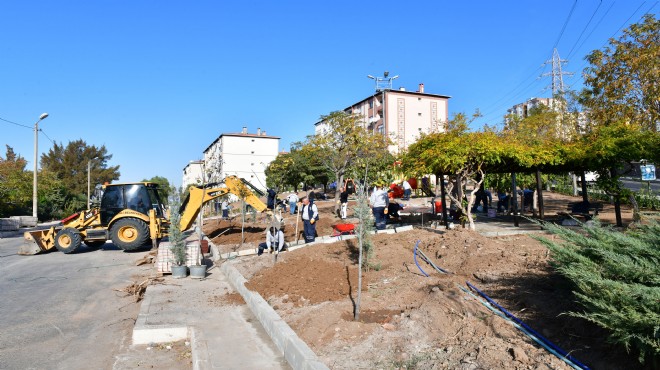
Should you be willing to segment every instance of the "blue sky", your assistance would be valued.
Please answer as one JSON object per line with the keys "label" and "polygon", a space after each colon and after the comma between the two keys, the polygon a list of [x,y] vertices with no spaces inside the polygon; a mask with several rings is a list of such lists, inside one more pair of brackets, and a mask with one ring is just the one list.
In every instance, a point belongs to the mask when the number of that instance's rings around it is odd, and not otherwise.
{"label": "blue sky", "polygon": [[33,162],[33,125],[42,112],[51,114],[40,124],[39,153],[47,152],[54,144],[83,139],[90,145],[105,145],[112,158],[108,165],[120,165],[121,181],[137,181],[159,175],[180,186],[182,169],[189,161],[201,158],[203,150],[222,133],[239,132],[244,125],[253,134],[258,127],[281,139],[280,150],[288,150],[291,142],[304,140],[320,116],[345,107],[372,94],[375,85],[366,75],[382,76],[384,70],[398,76],[393,85],[413,91],[423,82],[427,93],[449,95],[449,114],[479,110],[485,115],[474,126],[500,123],[507,108],[532,96],[550,96],[551,77],[539,77],[552,70],[550,65],[543,66],[556,46],[562,59],[570,60],[562,69],[576,74],[563,80],[572,88],[581,88],[585,54],[605,46],[610,37],[619,38],[622,29],[639,20],[646,11],[658,15],[658,1],[613,0],[501,1],[331,1],[103,1],[41,1],[23,0],[0,2],[0,156],[5,157],[5,143],[26,159],[31,170]]}

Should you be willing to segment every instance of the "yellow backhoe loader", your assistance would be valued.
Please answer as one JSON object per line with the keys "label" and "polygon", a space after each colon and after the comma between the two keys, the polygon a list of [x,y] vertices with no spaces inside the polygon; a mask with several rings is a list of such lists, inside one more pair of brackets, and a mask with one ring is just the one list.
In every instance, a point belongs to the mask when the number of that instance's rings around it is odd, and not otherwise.
{"label": "yellow backhoe loader", "polygon": [[[77,213],[63,220],[60,226],[54,226],[46,230],[29,231],[24,233],[25,242],[18,253],[24,255],[31,255],[55,249],[67,254],[74,252],[84,243],[91,248],[98,248],[109,239],[119,248],[128,251],[137,249],[151,241],[153,247],[157,247],[159,240],[166,236],[170,225],[165,208],[159,197],[157,184],[147,182],[133,183],[107,184],[102,186],[97,197],[100,203],[88,210]],[[178,211],[181,215],[180,228],[183,232],[189,229],[205,203],[229,193],[236,195],[259,212],[266,212],[266,206],[252,191],[263,194],[248,182],[235,176],[228,176],[222,183],[209,184],[204,187],[198,186],[190,186],[188,195]]]}

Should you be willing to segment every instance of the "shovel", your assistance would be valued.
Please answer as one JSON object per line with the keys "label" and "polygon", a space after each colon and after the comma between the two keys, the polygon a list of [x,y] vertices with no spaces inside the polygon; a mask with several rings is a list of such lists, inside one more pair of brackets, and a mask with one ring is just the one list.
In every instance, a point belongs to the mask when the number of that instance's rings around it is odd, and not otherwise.
{"label": "shovel", "polygon": [[299,233],[298,235],[298,230],[299,218],[301,217],[298,217],[301,209],[299,205],[297,203],[297,209],[299,210],[297,214],[296,215],[296,228],[295,232],[296,238],[296,246],[298,243],[298,239]]}

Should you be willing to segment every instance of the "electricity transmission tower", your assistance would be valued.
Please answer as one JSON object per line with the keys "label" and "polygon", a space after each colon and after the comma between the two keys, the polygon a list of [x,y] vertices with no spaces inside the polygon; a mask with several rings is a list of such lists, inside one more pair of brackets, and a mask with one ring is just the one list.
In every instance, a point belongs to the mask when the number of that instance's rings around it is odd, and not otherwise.
{"label": "electricity transmission tower", "polygon": [[542,76],[552,76],[552,83],[551,85],[553,96],[554,97],[562,95],[565,90],[564,88],[563,75],[573,75],[573,72],[562,71],[562,63],[566,63],[569,61],[560,59],[559,54],[556,48],[554,48],[553,53],[552,59],[544,63],[549,65],[551,62],[552,68],[552,72],[542,74]]}

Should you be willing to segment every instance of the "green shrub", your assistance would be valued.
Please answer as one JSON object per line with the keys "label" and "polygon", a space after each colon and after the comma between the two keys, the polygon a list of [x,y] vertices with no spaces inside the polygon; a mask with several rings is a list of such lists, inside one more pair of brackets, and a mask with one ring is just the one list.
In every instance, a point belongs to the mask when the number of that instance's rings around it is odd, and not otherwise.
{"label": "green shrub", "polygon": [[546,229],[561,237],[564,243],[558,243],[539,236],[538,239],[551,250],[556,269],[574,283],[574,292],[579,302],[584,308],[584,312],[569,312],[570,315],[586,319],[610,331],[609,339],[613,342],[622,345],[629,351],[633,348],[638,351],[640,363],[650,359],[654,362],[660,360],[660,247],[660,224],[653,222],[623,233],[599,224],[586,225],[580,230],[573,230],[548,223],[544,225]]}

